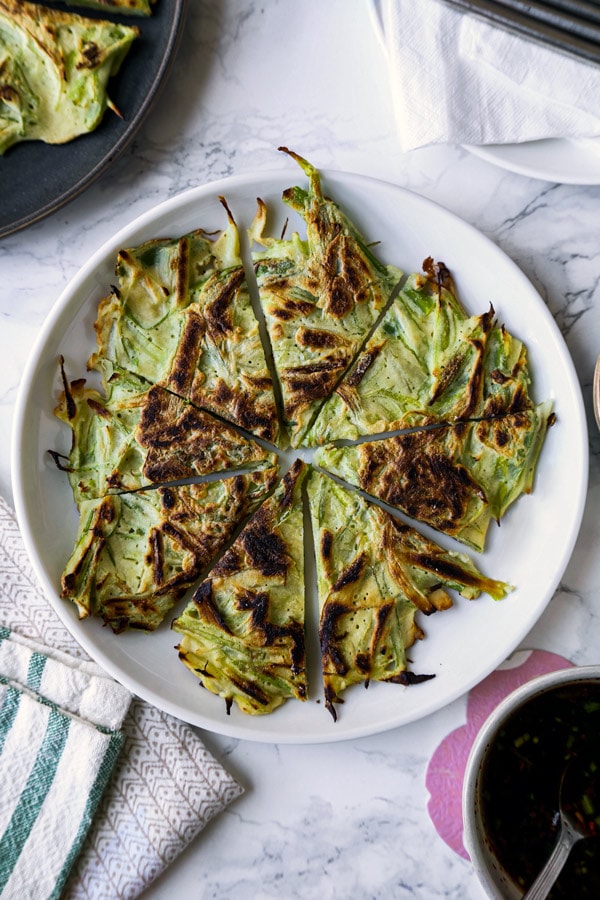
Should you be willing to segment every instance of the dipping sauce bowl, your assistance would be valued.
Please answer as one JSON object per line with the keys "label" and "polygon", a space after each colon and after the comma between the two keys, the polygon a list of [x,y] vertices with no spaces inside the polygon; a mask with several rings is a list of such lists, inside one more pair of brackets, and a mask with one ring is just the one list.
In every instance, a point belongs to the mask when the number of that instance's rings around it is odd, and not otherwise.
{"label": "dipping sauce bowl", "polygon": [[[473,745],[466,767],[463,791],[464,843],[483,887],[490,899],[520,900],[534,881],[553,849],[559,830],[558,802],[561,777],[566,765],[578,751],[597,752],[600,767],[600,666],[585,666],[560,670],[534,679],[516,690],[501,702],[484,724]],[[590,837],[576,843],[549,896],[553,900],[583,900],[600,897],[600,837]]]}

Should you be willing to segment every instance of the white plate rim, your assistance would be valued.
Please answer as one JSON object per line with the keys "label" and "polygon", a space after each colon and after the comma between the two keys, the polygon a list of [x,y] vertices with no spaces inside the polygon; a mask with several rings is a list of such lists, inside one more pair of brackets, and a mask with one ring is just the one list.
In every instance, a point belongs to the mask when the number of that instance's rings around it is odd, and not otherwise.
{"label": "white plate rim", "polygon": [[[525,176],[559,184],[587,185],[591,186],[600,184],[600,138],[589,138],[584,140],[551,138],[528,142],[490,145],[462,145],[468,152],[483,160],[508,171]],[[588,148],[593,145],[594,149],[593,161],[597,160],[597,164],[591,172],[587,165],[590,159]],[[569,160],[569,164],[565,167],[565,160]]]}
{"label": "white plate rim", "polygon": [[90,656],[135,694],[168,713],[202,728],[233,737],[272,743],[324,743],[361,737],[387,730],[422,718],[462,695],[486,676],[514,650],[540,616],[553,595],[573,550],[581,522],[586,495],[588,463],[587,430],[581,394],[574,367],[561,334],[549,311],[525,275],[495,244],[469,224],[438,204],[404,188],[366,176],[323,170],[324,184],[334,183],[343,189],[389,195],[393,200],[414,205],[430,217],[456,229],[503,262],[504,270],[522,287],[529,302],[535,304],[541,325],[551,335],[554,349],[558,351],[563,375],[568,387],[571,407],[573,451],[579,475],[569,496],[568,529],[560,550],[553,560],[554,571],[535,607],[514,630],[509,642],[501,643],[496,653],[468,677],[423,703],[418,711],[400,711],[384,719],[356,724],[346,721],[333,727],[322,706],[323,729],[301,732],[278,724],[277,712],[267,717],[251,717],[238,721],[224,717],[220,705],[215,705],[216,715],[191,710],[173,697],[164,697],[149,689],[136,674],[119,665],[98,646],[94,635],[65,608],[41,560],[34,533],[34,515],[26,492],[27,470],[23,450],[27,443],[28,402],[34,390],[45,348],[69,306],[75,303],[82,285],[108,258],[114,259],[116,248],[127,244],[133,235],[151,228],[157,220],[180,215],[190,205],[222,194],[226,196],[266,183],[279,184],[281,190],[298,180],[282,171],[254,173],[235,176],[190,189],[163,202],[136,218],[100,247],[71,280],[50,311],[31,351],[21,382],[16,402],[11,453],[14,497],[18,521],[30,561],[49,601],[65,625]]}

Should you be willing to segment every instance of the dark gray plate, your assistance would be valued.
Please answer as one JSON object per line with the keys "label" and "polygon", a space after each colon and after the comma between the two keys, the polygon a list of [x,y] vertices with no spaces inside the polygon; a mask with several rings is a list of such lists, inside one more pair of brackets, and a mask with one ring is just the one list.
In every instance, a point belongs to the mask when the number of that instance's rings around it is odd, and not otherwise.
{"label": "dark gray plate", "polygon": [[[141,36],[133,45],[120,70],[109,86],[109,95],[123,115],[122,120],[108,109],[101,124],[93,133],[82,136],[64,145],[48,145],[35,141],[14,145],[0,160],[0,237],[29,225],[54,211],[75,197],[103,172],[132,139],[149,111],[175,52],[181,32],[187,0],[157,0],[154,15],[148,18],[118,17],[119,21],[137,25],[141,30]],[[92,17],[96,14],[91,11],[81,10],[82,14]]]}

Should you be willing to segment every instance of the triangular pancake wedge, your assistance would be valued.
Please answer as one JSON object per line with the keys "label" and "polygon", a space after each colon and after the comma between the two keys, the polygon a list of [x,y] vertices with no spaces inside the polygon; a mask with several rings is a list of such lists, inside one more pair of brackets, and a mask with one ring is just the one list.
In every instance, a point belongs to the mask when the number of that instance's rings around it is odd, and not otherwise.
{"label": "triangular pancake wedge", "polygon": [[320,173],[304,159],[286,150],[299,164],[310,180],[307,188],[291,187],[283,193],[283,201],[302,216],[306,223],[306,240],[301,239],[296,231],[288,240],[265,236],[267,209],[260,199],[257,214],[249,231],[250,239],[266,249],[253,252],[253,256],[261,304],[265,315],[277,374],[281,387],[284,417],[292,446],[298,446],[320,407],[350,364],[388,301],[401,276],[400,270],[379,261],[357,230],[335,203],[322,194]]}
{"label": "triangular pancake wedge", "polygon": [[256,512],[231,547],[200,586],[184,611],[172,624],[172,628],[182,636],[178,648],[180,658],[207,689],[225,699],[228,711],[233,701],[248,714],[263,714],[271,712],[289,698],[305,700],[307,695],[304,630],[304,569],[302,485],[309,467],[297,459],[272,496]]}
{"label": "triangular pancake wedge", "polygon": [[272,443],[276,443],[279,428],[272,382],[260,337],[258,323],[252,307],[240,254],[238,229],[224,200],[220,198],[228,217],[228,227],[217,237],[200,230],[176,239],[151,241],[137,247],[119,251],[116,267],[118,286],[100,304],[96,323],[97,349],[87,366],[102,373],[105,389],[113,373],[131,372],[166,389]]}
{"label": "triangular pancake wedge", "polygon": [[305,441],[308,447],[341,439],[355,440],[361,436],[444,422],[497,416],[531,408],[533,404],[528,393],[530,379],[526,350],[523,344],[496,322],[492,308],[480,315],[467,317],[457,299],[450,273],[443,263],[435,263],[429,258],[424,263],[425,275],[413,274],[407,281],[349,371],[323,406]]}
{"label": "triangular pancake wedge", "polygon": [[335,720],[337,715],[335,705],[342,701],[343,692],[353,684],[380,681],[408,685],[432,677],[408,672],[406,651],[423,633],[415,621],[417,609],[427,614],[449,607],[453,603],[446,589],[454,589],[470,600],[485,591],[495,599],[503,598],[511,588],[507,584],[484,577],[466,555],[444,550],[377,506],[366,502],[357,492],[347,490],[323,474],[313,471],[307,484],[316,556],[320,620],[319,630],[326,706]]}
{"label": "triangular pancake wedge", "polygon": [[38,140],[51,144],[62,144],[92,131],[100,124],[107,107],[115,109],[108,96],[108,80],[118,72],[132,44],[140,35],[139,29],[113,22],[87,17],[21,0],[0,0],[0,69],[1,73],[0,112],[0,156],[10,147],[22,141]]}
{"label": "triangular pancake wedge", "polygon": [[79,617],[98,616],[117,633],[129,628],[152,631],[226,546],[236,529],[267,495],[276,481],[278,471],[273,468],[217,481],[159,488],[84,501],[81,505],[79,528],[74,549],[61,577],[62,597],[77,605]]}
{"label": "triangular pancake wedge", "polygon": [[419,521],[459,540],[478,551],[483,551],[490,521],[499,521],[510,505],[523,493],[531,493],[537,462],[552,415],[552,404],[547,402],[532,409],[498,418],[436,427],[397,435],[352,446],[338,447],[330,445],[317,449],[314,462],[328,471]]}
{"label": "triangular pancake wedge", "polygon": [[53,454],[60,468],[67,472],[78,508],[83,500],[100,498],[107,494],[136,490],[153,485],[196,478],[230,470],[273,467],[277,457],[210,414],[158,386],[153,386],[129,373],[115,374],[108,383],[108,397],[87,386],[84,379],[68,383],[61,360],[63,389],[54,413],[72,429],[72,446],[68,458]]}

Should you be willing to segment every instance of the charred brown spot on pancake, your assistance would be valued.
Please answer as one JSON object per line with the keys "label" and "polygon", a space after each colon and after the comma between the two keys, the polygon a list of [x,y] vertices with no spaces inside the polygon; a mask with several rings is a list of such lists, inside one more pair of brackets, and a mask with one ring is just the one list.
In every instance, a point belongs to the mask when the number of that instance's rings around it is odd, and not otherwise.
{"label": "charred brown spot on pancake", "polygon": [[94,414],[106,419],[111,419],[111,413],[103,405],[92,398],[87,398],[87,404]]}
{"label": "charred brown spot on pancake", "polygon": [[[485,493],[463,465],[452,462],[443,451],[437,451],[435,445],[436,432],[419,432],[398,436],[384,444],[364,445],[361,455],[360,482],[362,488],[377,495],[380,499],[405,510],[407,514],[451,533],[456,531],[470,502],[475,496],[485,503]],[[445,429],[439,432],[443,442]]]}
{"label": "charred brown spot on pancake", "polygon": [[521,383],[517,383],[512,391],[508,396],[501,393],[492,395],[486,400],[484,418],[489,419],[504,417],[524,412],[531,408],[531,402],[526,389]]}
{"label": "charred brown spot on pancake", "polygon": [[502,415],[505,413],[507,405],[505,398],[500,395],[495,395],[487,399],[485,407],[485,419],[492,419]]}
{"label": "charred brown spot on pancake", "polygon": [[[115,270],[117,275],[121,277],[126,274],[130,270],[136,268],[136,262],[134,258],[127,249],[122,249],[118,252]],[[112,285],[113,295],[115,292],[116,288]]]}
{"label": "charred brown spot on pancake", "polygon": [[338,643],[337,630],[338,620],[348,612],[344,604],[333,601],[329,601],[324,605],[319,626],[319,635],[323,670],[327,673],[334,672],[339,675],[347,674],[348,667],[343,657]]}
{"label": "charred brown spot on pancake", "polygon": [[324,372],[337,371],[342,364],[339,361],[333,360],[329,361],[317,362],[303,366],[294,367],[290,367],[285,370],[286,374],[292,378],[296,376],[302,376],[319,375]]}
{"label": "charred brown spot on pancake", "polygon": [[104,528],[115,520],[116,515],[116,511],[112,497],[106,497],[101,503],[95,514],[91,529],[96,533],[99,527],[102,529],[102,533],[104,533]]}
{"label": "charred brown spot on pancake", "polygon": [[235,543],[217,563],[213,568],[211,572],[211,577],[215,578],[226,577],[239,572],[241,567],[241,559]]}
{"label": "charred brown spot on pancake", "polygon": [[295,336],[296,343],[304,347],[312,349],[323,349],[335,347],[345,342],[341,337],[330,331],[322,329],[299,328]]}
{"label": "charred brown spot on pancake", "polygon": [[341,360],[326,361],[301,367],[290,367],[282,372],[282,382],[287,388],[289,397],[286,406],[286,412],[289,418],[292,418],[293,411],[312,401],[321,399],[329,395],[333,390],[338,379],[345,367],[345,362]]}
{"label": "charred brown spot on pancake", "polygon": [[286,574],[291,562],[287,552],[286,544],[279,535],[272,531],[270,518],[262,508],[254,517],[238,538],[246,553],[250,566],[258,570],[265,576],[282,576]]}
{"label": "charred brown spot on pancake", "polygon": [[499,418],[486,418],[477,423],[476,428],[478,439],[485,444],[491,444],[500,450],[521,439],[519,432],[523,432],[526,436],[532,426],[531,418],[525,410],[507,415],[503,415]]}
{"label": "charred brown spot on pancake", "polygon": [[328,682],[324,687],[325,703],[326,708],[331,715],[335,723],[337,720],[337,714],[334,703],[344,703],[343,699],[338,697],[330,684]]}
{"label": "charred brown spot on pancake", "polygon": [[366,676],[370,674],[372,667],[372,661],[370,655],[366,653],[362,652],[358,652],[356,655],[354,660],[356,669],[362,674]]}
{"label": "charred brown spot on pancake", "polygon": [[138,443],[147,450],[142,472],[152,484],[190,477],[195,474],[203,474],[212,463],[221,457],[220,447],[227,447],[222,441],[224,426],[216,419],[204,411],[182,401],[169,392],[155,386],[148,392],[136,434]]}
{"label": "charred brown spot on pancake", "polygon": [[365,552],[361,552],[353,561],[348,568],[343,571],[336,582],[333,586],[332,590],[336,592],[340,591],[345,587],[358,581],[362,575],[366,565],[367,560]]}
{"label": "charred brown spot on pancake", "polygon": [[173,456],[163,457],[159,455],[155,459],[155,451],[151,449],[148,453],[146,460],[143,467],[143,474],[151,484],[157,484],[169,481],[175,481],[186,478],[190,475],[190,467],[185,461]]}
{"label": "charred brown spot on pancake", "polygon": [[166,415],[171,402],[171,394],[154,385],[147,393],[142,411],[138,428],[138,439],[142,445],[151,445],[157,440],[161,439],[163,428],[166,424]]}
{"label": "charred brown spot on pancake", "polygon": [[468,416],[477,408],[477,404],[482,392],[484,373],[483,359],[485,350],[485,343],[489,329],[492,323],[489,314],[485,314],[481,319],[484,338],[471,338],[468,342],[473,349],[475,358],[471,361],[470,354],[467,349],[454,355],[441,372],[439,379],[430,401],[430,405],[442,395],[458,377],[466,364],[470,366],[470,374],[464,392],[465,399],[461,411],[462,416]]}
{"label": "charred brown spot on pancake", "polygon": [[7,84],[2,84],[0,87],[0,99],[1,99],[8,103],[17,103],[19,99],[19,95],[17,91],[11,86]]}
{"label": "charred brown spot on pancake", "polygon": [[268,695],[264,693],[256,683],[250,680],[245,680],[243,681],[230,675],[230,681],[239,691],[249,696],[257,703],[261,705],[267,706],[270,701],[270,699]]}
{"label": "charred brown spot on pancake", "polygon": [[[195,384],[190,397],[191,401],[199,406],[203,406],[262,438],[274,442],[277,434],[278,424],[276,407],[270,396],[257,398],[252,390],[244,390],[238,386],[232,386],[219,378],[210,392],[204,392],[200,383]],[[259,383],[271,387],[273,381],[267,376],[258,376]],[[251,382],[252,379],[243,377],[244,381]]]}
{"label": "charred brown spot on pancake", "polygon": [[76,581],[77,581],[75,572],[70,572],[63,575],[61,579],[61,584],[62,588],[61,595],[65,597],[72,595],[76,589]]}
{"label": "charred brown spot on pancake", "polygon": [[447,290],[454,294],[455,290],[453,280],[449,270],[444,263],[440,261],[436,263],[431,256],[423,260],[422,268],[431,283],[431,287],[440,298],[443,290]]}
{"label": "charred brown spot on pancake", "polygon": [[[297,674],[305,668],[305,640],[303,623],[297,622],[291,622],[286,630],[292,640],[291,667],[293,674]],[[304,684],[297,686],[301,696],[306,696],[306,688]]]}
{"label": "charred brown spot on pancake", "polygon": [[[343,319],[353,310],[354,306],[368,299],[371,282],[371,271],[355,239],[343,233],[340,223],[326,223],[321,232],[322,240],[329,240],[323,256],[321,282],[324,287],[325,303],[324,307],[327,313],[334,318]],[[319,226],[325,223],[319,222]]]}
{"label": "charred brown spot on pancake", "polygon": [[[296,318],[304,318],[310,315],[314,310],[314,303],[300,298],[288,296],[282,296],[276,306],[275,304],[270,305],[269,311],[272,317],[287,322]],[[287,287],[283,285],[283,291]]]}
{"label": "charred brown spot on pancake", "polygon": [[338,254],[336,242],[342,231],[342,227],[340,223],[332,220],[328,217],[324,216],[318,204],[314,204],[312,208],[307,211],[307,215],[308,219],[314,228],[321,243],[325,245],[324,252],[324,258],[334,272],[336,268],[336,259]]}
{"label": "charred brown spot on pancake", "polygon": [[213,599],[212,584],[212,579],[207,579],[198,588],[194,594],[192,600],[197,609],[199,614],[206,623],[222,631],[226,634],[232,634],[230,630],[220,614],[218,609]]}
{"label": "charred brown spot on pancake", "polygon": [[153,528],[150,532],[148,541],[149,547],[146,559],[146,564],[152,567],[154,581],[156,585],[161,585],[164,580],[164,568],[163,564],[164,554],[164,550],[161,533],[159,529]]}
{"label": "charred brown spot on pancake", "polygon": [[507,431],[500,427],[497,427],[494,432],[494,442],[497,447],[502,448],[507,445],[510,441],[510,436]]}
{"label": "charred brown spot on pancake", "polygon": [[457,582],[466,586],[481,587],[481,576],[477,573],[471,573],[465,568],[447,559],[425,553],[416,553],[411,556],[411,562],[415,565],[423,569],[433,572],[446,582]]}
{"label": "charred brown spot on pancake", "polygon": [[246,383],[258,390],[262,390],[262,391],[271,389],[273,384],[272,379],[269,374],[262,374],[258,373],[254,374],[248,373],[241,373],[241,376]]}
{"label": "charred brown spot on pancake", "polygon": [[161,497],[162,505],[165,510],[171,510],[175,509],[177,503],[177,499],[175,494],[173,490],[169,488],[165,487],[160,489],[160,493]]}
{"label": "charred brown spot on pancake", "polygon": [[291,506],[294,498],[294,492],[298,478],[304,468],[303,461],[297,458],[282,480],[282,484],[284,489],[283,494],[279,502],[279,509],[284,510]]}
{"label": "charred brown spot on pancake", "polygon": [[236,397],[235,390],[223,380],[219,378],[214,389],[214,400],[217,405],[227,405]]}
{"label": "charred brown spot on pancake", "polygon": [[188,396],[193,381],[196,363],[200,350],[200,342],[205,332],[205,323],[201,316],[192,310],[187,310],[184,325],[169,377],[168,386],[176,392]]}
{"label": "charred brown spot on pancake", "polygon": [[210,331],[220,335],[225,335],[233,330],[232,307],[236,294],[243,283],[245,278],[244,270],[240,267],[230,273],[227,281],[219,284],[210,301],[204,308],[204,313]]}
{"label": "charred brown spot on pancake", "polygon": [[344,319],[351,311],[354,305],[354,298],[347,285],[343,282],[341,278],[337,277],[332,280],[327,293],[326,312],[335,319]]}
{"label": "charred brown spot on pancake", "polygon": [[271,629],[269,618],[269,594],[263,591],[254,591],[246,589],[237,593],[236,600],[236,604],[239,609],[251,612],[251,628],[254,633],[258,632],[262,633],[262,643],[267,645],[273,643],[273,636],[269,633]]}
{"label": "charred brown spot on pancake", "polygon": [[305,657],[304,630],[302,623],[291,621],[285,625],[278,625],[272,622],[269,616],[269,596],[266,592],[246,590],[236,591],[236,606],[241,610],[248,610],[251,614],[251,630],[253,639],[259,646],[266,647],[285,644],[290,645],[291,672],[295,674],[304,669]]}
{"label": "charred brown spot on pancake", "polygon": [[335,392],[352,412],[356,413],[360,407],[360,399],[358,393],[354,387],[348,385],[347,381],[342,380],[339,385],[335,388]]}
{"label": "charred brown spot on pancake", "polygon": [[381,344],[366,351],[360,356],[355,366],[346,379],[346,384],[352,388],[357,387],[370,367],[378,357],[385,344]]}
{"label": "charred brown spot on pancake", "polygon": [[361,486],[374,484],[378,473],[381,466],[385,464],[386,458],[376,443],[372,445],[366,443],[358,446],[359,461],[358,470],[358,474]]}
{"label": "charred brown spot on pancake", "polygon": [[449,360],[440,374],[428,405],[433,404],[444,392],[453,381],[454,381],[464,365],[464,355],[457,353]]}
{"label": "charred brown spot on pancake", "polygon": [[367,288],[370,287],[371,279],[371,274],[370,269],[365,259],[360,251],[354,239],[346,237],[343,242],[342,257],[342,270],[347,284],[357,302],[361,302],[365,300],[368,293]]}
{"label": "charred brown spot on pancake", "polygon": [[[162,534],[167,536],[176,544],[196,556],[203,550],[202,536],[198,537],[185,529],[185,527],[181,528],[175,524],[176,521],[166,521],[162,523],[161,528]],[[181,519],[185,517],[180,513],[179,518]]]}
{"label": "charred brown spot on pancake", "polygon": [[101,54],[100,49],[97,44],[91,41],[86,41],[81,48],[81,60],[77,62],[76,67],[78,69],[90,68],[91,69],[97,66],[101,58]]}
{"label": "charred brown spot on pancake", "polygon": [[395,600],[389,600],[380,604],[374,611],[375,617],[375,623],[370,641],[369,667],[362,670],[365,674],[370,674],[373,667],[373,659],[382,638],[388,618],[393,612],[395,608]]}
{"label": "charred brown spot on pancake", "polygon": [[72,395],[70,386],[66,374],[64,364],[64,358],[61,354],[59,358],[60,371],[64,394],[65,404],[68,419],[71,420],[75,418],[77,411],[77,407]]}
{"label": "charred brown spot on pancake", "polygon": [[407,670],[406,670],[396,675],[392,676],[384,680],[389,682],[409,686],[423,683],[434,678],[435,674],[417,674]]}
{"label": "charred brown spot on pancake", "polygon": [[328,529],[322,529],[320,540],[320,552],[322,560],[326,563],[330,563],[333,544],[333,535]]}
{"label": "charred brown spot on pancake", "polygon": [[269,602],[268,594],[264,592],[258,592],[247,589],[242,589],[236,592],[236,604],[239,609],[252,611],[253,615],[253,624],[257,627],[264,625],[267,618]]}
{"label": "charred brown spot on pancake", "polygon": [[512,413],[522,411],[526,409],[530,406],[530,401],[526,390],[523,385],[519,383],[516,387],[511,397],[511,401],[509,407],[508,412]]}
{"label": "charred brown spot on pancake", "polygon": [[429,256],[422,262],[422,269],[425,273],[431,277],[433,277],[434,271],[434,262],[433,257]]}
{"label": "charred brown spot on pancake", "polygon": [[262,414],[257,410],[253,408],[245,408],[240,419],[239,424],[244,428],[262,438],[271,442],[275,441],[277,429],[277,421],[276,416],[268,411]]}

